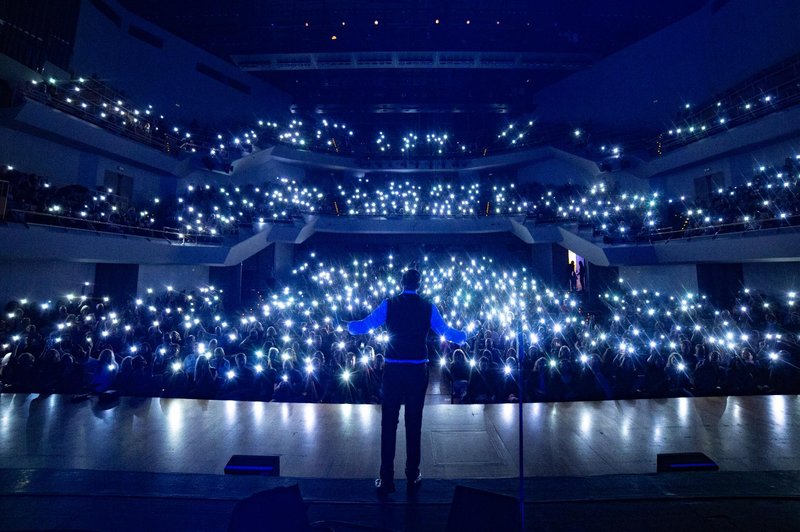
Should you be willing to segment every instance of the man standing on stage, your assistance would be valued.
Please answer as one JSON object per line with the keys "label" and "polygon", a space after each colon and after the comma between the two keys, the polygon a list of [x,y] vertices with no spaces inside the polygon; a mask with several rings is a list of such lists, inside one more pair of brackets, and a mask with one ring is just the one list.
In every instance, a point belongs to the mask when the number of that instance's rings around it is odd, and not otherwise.
{"label": "man standing on stage", "polygon": [[383,379],[383,394],[381,428],[381,455],[380,478],[376,479],[375,484],[378,495],[385,495],[395,491],[394,478],[394,465],[397,425],[399,421],[400,404],[405,403],[406,451],[407,456],[405,473],[408,480],[407,488],[410,492],[418,489],[422,481],[420,470],[422,414],[428,382],[428,358],[426,342],[427,332],[431,329],[451,342],[461,344],[466,342],[467,334],[447,326],[436,306],[426,301],[417,294],[421,281],[420,272],[413,268],[404,272],[401,282],[403,289],[402,293],[384,301],[365,319],[348,323],[349,334],[364,334],[386,323],[389,337],[385,354],[385,367]]}

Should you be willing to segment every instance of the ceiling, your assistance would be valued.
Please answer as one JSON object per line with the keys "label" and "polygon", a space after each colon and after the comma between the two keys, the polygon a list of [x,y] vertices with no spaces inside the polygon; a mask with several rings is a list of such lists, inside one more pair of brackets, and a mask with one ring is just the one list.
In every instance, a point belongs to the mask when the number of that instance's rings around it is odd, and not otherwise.
{"label": "ceiling", "polygon": [[[240,66],[253,63],[252,57],[279,59],[286,54],[300,54],[317,59],[357,58],[376,52],[420,53],[427,52],[468,52],[467,56],[498,52],[513,62],[504,68],[474,68],[475,64],[445,68],[439,65],[417,68],[390,66],[319,68],[254,68],[252,73],[292,95],[293,110],[303,116],[314,114],[344,121],[355,128],[423,130],[469,129],[476,135],[494,135],[512,117],[528,116],[535,112],[532,97],[537,91],[669,25],[703,6],[706,0],[676,0],[656,3],[626,0],[594,0],[412,1],[297,0],[289,1],[227,0],[120,0],[126,8],[186,40]],[[527,54],[543,58],[534,64],[519,60]]]}

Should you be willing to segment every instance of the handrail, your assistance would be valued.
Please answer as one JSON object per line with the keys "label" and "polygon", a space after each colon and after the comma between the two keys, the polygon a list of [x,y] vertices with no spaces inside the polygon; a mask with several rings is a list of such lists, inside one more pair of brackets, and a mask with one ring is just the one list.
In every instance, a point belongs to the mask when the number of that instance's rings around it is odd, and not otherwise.
{"label": "handrail", "polygon": [[[705,237],[715,238],[721,234],[725,235],[763,230],[794,228],[800,225],[800,215],[792,215],[785,218],[753,219],[753,220],[703,226],[684,229],[657,229],[647,235],[633,234],[626,236],[615,236],[603,233],[593,226],[594,236],[603,237],[604,244],[618,245],[640,243],[649,243]],[[558,218],[538,219],[534,216],[526,215],[526,221],[531,221],[538,225],[561,225],[581,223],[577,218]]]}
{"label": "handrail", "polygon": [[[660,244],[667,245],[671,242],[676,241],[691,241],[696,239],[701,240],[712,240],[716,239],[722,235],[723,238],[742,237],[747,234],[751,234],[773,232],[782,232],[790,230],[796,231],[795,225],[780,225],[780,226],[761,228],[746,229],[741,231],[719,232],[712,234],[703,234],[683,236],[679,238],[671,239],[672,238],[651,240],[647,243],[654,244]],[[637,242],[621,242],[619,244],[642,243],[642,241]],[[738,224],[727,224],[732,226]]]}
{"label": "handrail", "polygon": [[663,133],[658,136],[654,142],[660,142],[662,150],[671,149],[684,146],[701,139],[709,137],[728,130],[732,127],[744,124],[755,120],[759,118],[778,111],[792,107],[800,102],[800,91],[784,98],[775,97],[774,102],[774,108],[767,110],[763,108],[754,109],[745,113],[732,117],[726,119],[724,123],[716,122],[711,125],[706,126],[705,131],[696,126],[696,131],[685,136],[681,135],[668,136]]}
{"label": "handrail", "polygon": [[[678,230],[659,230],[647,235],[636,234],[629,237],[622,236],[602,235],[604,244],[613,245],[640,244],[644,243],[653,244],[662,242],[666,244],[672,241],[688,241],[699,238],[708,239],[715,239],[721,235],[730,236],[762,231],[795,229],[800,223],[800,216],[793,216],[782,219],[775,218],[745,222],[739,222]],[[753,227],[754,223],[759,227]]]}
{"label": "handrail", "polygon": [[85,110],[77,106],[68,104],[56,98],[48,98],[41,91],[31,90],[23,90],[24,95],[30,99],[70,114],[90,123],[111,131],[117,134],[154,148],[166,153],[171,152],[168,148],[170,141],[177,143],[180,139],[171,137],[165,133],[159,138],[152,135],[141,132],[136,128],[121,126],[109,120],[104,120]]}
{"label": "handrail", "polygon": [[[800,91],[797,84],[800,79],[798,68],[800,64],[800,56],[796,56],[762,72],[703,106],[693,109],[691,114],[681,119],[678,127],[686,129],[695,125],[695,131],[670,136],[663,132],[649,141],[663,150],[679,147],[716,134],[733,126],[739,125],[800,103]],[[759,105],[735,108],[736,114],[731,115],[730,102],[751,103],[760,95],[764,95],[764,85],[770,97],[769,102],[763,102]],[[709,124],[705,123],[713,117],[719,118],[717,113],[722,110],[726,116],[724,123],[717,120]],[[720,107],[715,103],[725,99],[728,103],[726,107]],[[771,84],[764,84],[764,80],[772,80]],[[705,125],[705,129],[700,128],[701,124]]]}
{"label": "handrail", "polygon": [[[680,235],[680,238],[693,238],[703,236],[711,236],[715,237],[721,233],[725,234],[730,233],[743,233],[752,231],[781,228],[789,228],[800,225],[800,215],[795,215],[782,218],[756,219],[748,221],[735,222],[723,224],[710,225],[701,227],[689,228],[682,230],[675,230],[662,232],[658,232],[656,240],[670,240],[676,235]],[[715,230],[713,235],[708,234],[708,230]],[[736,230],[738,228],[744,228],[740,231]],[[757,225],[759,227],[751,227]]]}
{"label": "handrail", "polygon": [[467,214],[439,215],[435,214],[404,214],[400,213],[392,214],[354,214],[344,213],[340,214],[330,213],[315,213],[321,216],[336,218],[374,220],[397,220],[402,219],[409,220],[454,219],[462,220],[469,219],[497,218],[510,217],[520,217],[525,215],[524,211],[517,213],[505,213],[477,214],[479,213]]}
{"label": "handrail", "polygon": [[53,227],[69,230],[98,233],[129,236],[151,239],[160,239],[183,244],[221,245],[224,239],[220,236],[210,235],[194,232],[181,232],[167,229],[161,230],[94,220],[15,209],[11,209],[12,220],[29,225],[35,225]]}

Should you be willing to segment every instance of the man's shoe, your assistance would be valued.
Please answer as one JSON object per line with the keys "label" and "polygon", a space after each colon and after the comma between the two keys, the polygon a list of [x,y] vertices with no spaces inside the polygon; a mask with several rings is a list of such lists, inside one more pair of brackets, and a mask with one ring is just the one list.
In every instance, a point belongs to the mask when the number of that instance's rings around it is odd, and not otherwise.
{"label": "man's shoe", "polygon": [[385,496],[391,493],[395,493],[395,486],[393,481],[385,481],[379,478],[375,480],[375,485],[376,493],[380,496]]}
{"label": "man's shoe", "polygon": [[407,490],[412,492],[418,490],[421,486],[422,480],[422,476],[420,472],[415,479],[408,479],[407,486]]}

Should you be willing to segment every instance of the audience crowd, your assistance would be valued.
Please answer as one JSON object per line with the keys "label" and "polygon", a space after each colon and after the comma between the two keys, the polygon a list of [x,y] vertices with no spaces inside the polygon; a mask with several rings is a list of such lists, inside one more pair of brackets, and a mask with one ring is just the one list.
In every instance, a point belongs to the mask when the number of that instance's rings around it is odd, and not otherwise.
{"label": "audience crowd", "polygon": [[621,190],[618,184],[598,184],[586,189],[569,185],[557,190],[549,190],[532,202],[528,201],[528,213],[541,222],[576,222],[591,228],[593,235],[609,244],[670,239],[772,228],[800,224],[800,202],[797,197],[800,184],[800,156],[796,155],[772,167],[760,166],[749,180],[740,185],[714,188],[704,197],[685,195],[668,198],[659,193],[638,193]]}
{"label": "audience crowd", "polygon": [[[291,281],[245,309],[223,309],[221,290],[209,285],[190,291],[147,291],[122,302],[97,295],[68,295],[41,302],[19,299],[6,304],[0,325],[3,391],[9,392],[102,394],[304,402],[379,403],[387,333],[383,328],[362,336],[347,335],[346,321],[362,318],[383,299],[397,292],[402,268],[392,257],[357,257],[347,264],[328,263],[313,255],[294,270]],[[796,393],[800,390],[798,370],[800,319],[794,291],[775,299],[745,288],[733,308],[718,309],[699,293],[667,294],[650,288],[630,289],[622,281],[595,301],[583,301],[577,293],[552,290],[536,282],[525,268],[496,263],[492,258],[440,255],[408,263],[423,270],[423,295],[437,305],[450,325],[469,332],[468,344],[460,347],[429,336],[432,373],[441,372],[455,402],[509,402],[522,397],[529,402],[725,394]]]}
{"label": "audience crowd", "polygon": [[[326,119],[305,121],[295,118],[284,121],[260,120],[250,124],[227,124],[223,130],[239,133],[213,133],[196,122],[181,124],[167,120],[151,106],[137,106],[122,92],[93,77],[66,80],[52,78],[21,84],[21,93],[120,134],[172,154],[201,152],[208,167],[230,171],[230,162],[257,149],[257,145],[268,146],[285,142],[295,148],[372,158],[417,156],[426,157],[471,157],[486,150],[506,151],[543,143],[566,144],[570,139],[586,145],[591,135],[580,129],[569,128],[562,124],[538,124],[535,120],[519,118],[505,125],[495,138],[456,140],[446,133],[407,133],[394,139],[394,149],[391,136],[381,130],[373,141],[358,135],[344,123]],[[686,101],[673,123],[673,127],[656,138],[644,141],[648,151],[660,155],[665,151],[726,131],[730,128],[795,105],[800,97],[797,69],[799,59],[795,57],[760,72],[754,78],[745,80],[708,102],[697,105]],[[602,145],[597,155],[620,154],[619,147],[608,150]],[[638,136],[627,135],[633,145],[643,142]]]}
{"label": "audience crowd", "polygon": [[760,72],[752,78],[744,80],[730,89],[716,96],[712,101],[697,105],[690,102],[685,102],[674,120],[672,128],[660,135],[657,143],[659,155],[665,150],[674,149],[762,117],[768,114],[794,106],[800,99],[800,83],[798,83],[798,66],[800,66],[800,56],[795,56]]}
{"label": "audience crowd", "polygon": [[0,179],[10,182],[8,202],[12,220],[31,221],[39,213],[45,215],[44,223],[130,233],[165,229],[174,238],[193,238],[217,239],[220,235],[236,233],[240,227],[294,219],[306,214],[370,217],[427,216],[440,218],[521,215],[540,223],[576,223],[591,230],[592,237],[609,244],[691,237],[795,225],[800,222],[800,202],[797,197],[800,184],[800,156],[794,155],[779,165],[759,167],[751,178],[741,185],[714,188],[702,197],[681,196],[668,198],[657,192],[643,193],[625,191],[616,183],[600,183],[590,187],[574,185],[550,186],[537,183],[518,184],[501,180],[488,183],[461,184],[452,181],[381,178],[361,178],[350,184],[326,185],[305,184],[286,178],[277,178],[259,185],[190,184],[170,198],[153,197],[148,205],[133,205],[113,189],[90,190],[77,184],[56,189],[44,178],[7,168],[0,173]]}

